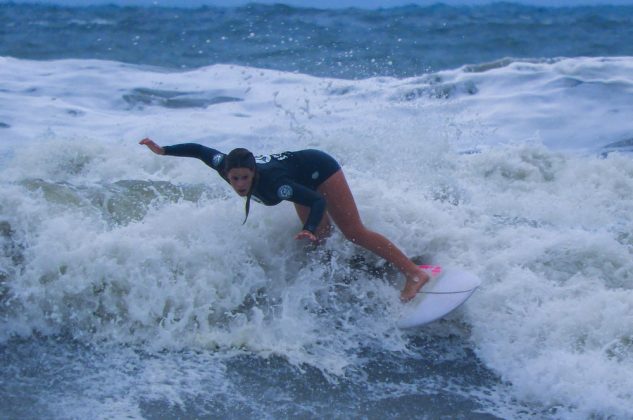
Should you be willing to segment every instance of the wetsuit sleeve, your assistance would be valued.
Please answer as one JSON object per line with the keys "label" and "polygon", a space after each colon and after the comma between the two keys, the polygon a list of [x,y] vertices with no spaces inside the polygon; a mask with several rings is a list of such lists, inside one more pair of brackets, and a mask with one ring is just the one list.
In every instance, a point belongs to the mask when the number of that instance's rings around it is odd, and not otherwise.
{"label": "wetsuit sleeve", "polygon": [[212,168],[221,173],[221,169],[224,161],[225,154],[218,151],[218,150],[194,143],[185,143],[169,146],[164,146],[163,149],[166,155],[173,156],[198,158],[199,159]]}
{"label": "wetsuit sleeve", "polygon": [[293,181],[287,181],[277,185],[276,194],[279,199],[290,201],[310,208],[310,212],[303,229],[315,234],[318,227],[325,213],[327,203],[324,197],[319,193]]}

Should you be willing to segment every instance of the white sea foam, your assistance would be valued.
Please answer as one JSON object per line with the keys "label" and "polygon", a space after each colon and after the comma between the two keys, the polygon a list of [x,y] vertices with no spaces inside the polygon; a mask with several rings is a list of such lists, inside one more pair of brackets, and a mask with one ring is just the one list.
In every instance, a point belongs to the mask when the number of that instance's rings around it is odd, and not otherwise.
{"label": "white sea foam", "polygon": [[[291,238],[300,227],[291,205],[255,206],[247,224],[241,227],[243,204],[215,174],[198,161],[154,156],[136,143],[148,135],[163,145],[192,140],[224,150],[244,145],[259,153],[314,147],[326,150],[341,161],[366,223],[398,243],[410,256],[432,256],[436,263],[464,266],[484,279],[482,288],[451,320],[465,323],[480,359],[510,384],[517,398],[545,407],[560,406],[559,414],[631,417],[633,378],[633,236],[633,162],[628,154],[599,155],[602,146],[633,137],[631,58],[554,60],[546,62],[498,62],[486,67],[460,69],[412,79],[332,80],[236,66],[214,66],[186,72],[169,72],[108,62],[77,60],[39,62],[0,58],[2,143],[1,197],[2,247],[2,342],[12,335],[67,334],[87,342],[141,344],[157,349],[213,349],[282,356],[297,366],[312,365],[332,376],[342,375],[356,363],[357,351],[369,344],[390,351],[405,350],[407,337],[394,328],[399,305],[397,288],[354,267],[350,261],[360,253],[373,266],[381,262],[335,235],[322,251],[308,252]],[[438,327],[419,334],[443,334]]]}

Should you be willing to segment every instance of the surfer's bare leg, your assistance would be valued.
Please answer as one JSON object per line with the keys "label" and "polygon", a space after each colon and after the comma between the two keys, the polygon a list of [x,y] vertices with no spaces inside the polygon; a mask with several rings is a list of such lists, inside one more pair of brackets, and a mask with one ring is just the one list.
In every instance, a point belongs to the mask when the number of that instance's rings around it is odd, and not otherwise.
{"label": "surfer's bare leg", "polygon": [[428,274],[421,269],[390,241],[380,234],[366,228],[362,222],[352,194],[342,170],[339,170],[319,186],[318,191],[327,199],[327,210],[329,215],[345,236],[349,240],[384,258],[391,263],[405,275],[406,282],[401,294],[401,300],[406,301],[411,300],[419,290],[429,279]]}

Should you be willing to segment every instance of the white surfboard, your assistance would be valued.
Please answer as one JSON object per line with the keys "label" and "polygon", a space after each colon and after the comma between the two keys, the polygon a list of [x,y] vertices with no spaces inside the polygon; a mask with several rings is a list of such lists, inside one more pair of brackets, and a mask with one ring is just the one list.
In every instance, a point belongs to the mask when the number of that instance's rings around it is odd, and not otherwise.
{"label": "white surfboard", "polygon": [[399,328],[410,328],[420,326],[432,322],[445,316],[457,308],[469,298],[481,283],[478,277],[470,273],[457,269],[425,265],[421,267],[431,274],[431,278],[411,302],[407,303],[397,324]]}

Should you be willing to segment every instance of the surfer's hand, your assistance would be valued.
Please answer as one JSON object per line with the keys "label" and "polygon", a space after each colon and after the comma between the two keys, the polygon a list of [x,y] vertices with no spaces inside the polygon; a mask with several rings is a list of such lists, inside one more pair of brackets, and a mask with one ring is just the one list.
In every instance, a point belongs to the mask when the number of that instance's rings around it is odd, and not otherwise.
{"label": "surfer's hand", "polygon": [[145,138],[139,142],[139,144],[147,146],[151,151],[155,153],[160,155],[164,155],[165,153],[164,149],[157,144],[152,140],[148,138]]}
{"label": "surfer's hand", "polygon": [[295,238],[296,240],[307,239],[311,241],[312,242],[317,242],[318,240],[316,236],[312,233],[306,230],[303,230],[297,234]]}

